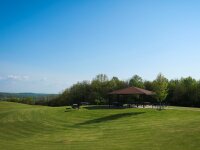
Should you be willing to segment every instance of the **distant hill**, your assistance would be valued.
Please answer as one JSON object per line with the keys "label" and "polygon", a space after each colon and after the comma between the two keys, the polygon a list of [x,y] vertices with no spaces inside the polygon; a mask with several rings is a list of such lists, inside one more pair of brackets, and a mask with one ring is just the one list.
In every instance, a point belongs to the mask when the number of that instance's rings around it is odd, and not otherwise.
{"label": "distant hill", "polygon": [[35,98],[44,97],[51,96],[55,96],[58,94],[50,94],[36,93],[10,93],[0,92],[0,98],[11,98],[15,97],[16,98],[23,98],[30,97]]}

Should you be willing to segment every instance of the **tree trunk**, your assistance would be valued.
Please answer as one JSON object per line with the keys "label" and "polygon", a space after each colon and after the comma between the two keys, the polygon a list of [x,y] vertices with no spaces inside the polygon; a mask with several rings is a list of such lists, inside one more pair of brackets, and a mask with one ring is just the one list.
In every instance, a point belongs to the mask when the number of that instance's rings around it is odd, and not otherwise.
{"label": "tree trunk", "polygon": [[161,102],[160,100],[160,106],[159,110],[163,109],[160,107],[162,107]]}

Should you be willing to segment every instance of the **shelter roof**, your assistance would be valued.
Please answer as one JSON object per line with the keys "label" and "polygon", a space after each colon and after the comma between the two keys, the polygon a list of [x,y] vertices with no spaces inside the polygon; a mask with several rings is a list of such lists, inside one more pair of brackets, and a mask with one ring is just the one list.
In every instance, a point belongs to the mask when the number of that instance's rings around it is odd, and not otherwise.
{"label": "shelter roof", "polygon": [[118,95],[129,95],[136,94],[143,95],[141,94],[148,95],[152,95],[156,94],[152,91],[146,90],[141,88],[135,87],[130,87],[126,88],[114,91],[109,93],[110,94],[111,94],[115,95],[113,94]]}

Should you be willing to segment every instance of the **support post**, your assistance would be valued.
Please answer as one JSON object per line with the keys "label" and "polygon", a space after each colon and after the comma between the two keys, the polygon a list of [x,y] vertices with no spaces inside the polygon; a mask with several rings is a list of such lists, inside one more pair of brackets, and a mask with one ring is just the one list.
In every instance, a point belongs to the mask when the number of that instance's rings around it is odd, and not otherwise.
{"label": "support post", "polygon": [[109,104],[109,109],[110,107],[110,95],[108,96]]}

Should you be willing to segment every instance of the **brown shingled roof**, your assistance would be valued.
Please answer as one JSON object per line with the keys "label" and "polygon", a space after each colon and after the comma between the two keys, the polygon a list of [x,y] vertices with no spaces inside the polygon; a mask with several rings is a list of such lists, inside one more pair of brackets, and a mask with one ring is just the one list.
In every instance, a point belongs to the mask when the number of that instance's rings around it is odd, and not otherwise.
{"label": "brown shingled roof", "polygon": [[136,87],[128,87],[128,88],[117,90],[109,93],[109,94],[124,95],[138,94],[142,95],[140,94],[149,95],[154,95],[155,93],[151,91],[143,89]]}

